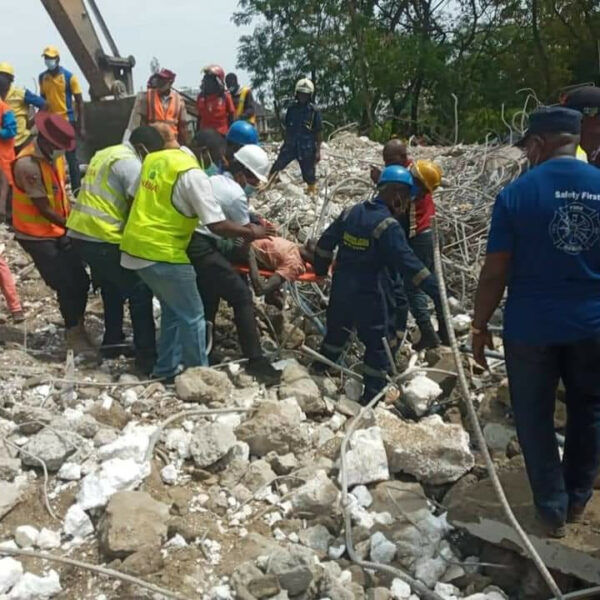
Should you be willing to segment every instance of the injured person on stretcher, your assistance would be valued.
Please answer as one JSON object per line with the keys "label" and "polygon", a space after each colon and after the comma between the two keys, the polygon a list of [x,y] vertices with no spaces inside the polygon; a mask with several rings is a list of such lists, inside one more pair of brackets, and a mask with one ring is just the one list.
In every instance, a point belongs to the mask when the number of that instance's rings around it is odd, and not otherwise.
{"label": "injured person on stretcher", "polygon": [[254,292],[258,296],[264,296],[266,302],[283,309],[283,298],[281,292],[282,285],[287,281],[295,281],[312,270],[315,242],[310,240],[304,245],[300,245],[281,237],[272,237],[262,240],[256,240],[250,244],[244,246],[242,251],[248,264],[250,278]]}

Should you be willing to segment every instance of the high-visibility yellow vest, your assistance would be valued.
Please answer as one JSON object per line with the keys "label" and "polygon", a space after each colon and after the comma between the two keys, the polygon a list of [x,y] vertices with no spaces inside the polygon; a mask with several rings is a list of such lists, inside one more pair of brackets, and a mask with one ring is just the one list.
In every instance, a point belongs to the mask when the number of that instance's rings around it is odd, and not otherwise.
{"label": "high-visibility yellow vest", "polygon": [[587,163],[588,161],[588,157],[586,152],[579,144],[577,148],[576,157],[577,159]]}
{"label": "high-visibility yellow vest", "polygon": [[200,168],[196,159],[180,149],[169,149],[149,154],[143,162],[140,183],[123,233],[120,248],[129,255],[153,261],[177,264],[190,264],[186,251],[193,233],[199,222],[199,217],[187,217],[176,209],[172,201],[175,185],[182,174],[190,170]]}
{"label": "high-visibility yellow vest", "polygon": [[76,201],[72,206],[67,223],[67,227],[72,230],[101,240],[105,242],[116,244],[120,243],[129,210],[129,202],[127,197],[122,191],[113,189],[109,183],[109,176],[113,165],[120,160],[137,160],[137,155],[131,147],[126,145],[116,145],[98,152],[93,156],[83,181]]}
{"label": "high-visibility yellow vest", "polygon": [[[235,114],[236,118],[240,118],[243,114],[245,109],[246,98],[250,92],[250,87],[243,87],[240,93],[239,101],[236,110]],[[245,119],[249,122],[254,125],[256,124],[256,119],[255,115],[253,115],[247,119]]]}
{"label": "high-visibility yellow vest", "polygon": [[15,146],[20,146],[26,142],[30,136],[30,130],[28,125],[29,121],[29,108],[25,102],[25,89],[14,86],[10,87],[6,100],[6,101],[14,113],[17,124],[17,134],[14,139]]}

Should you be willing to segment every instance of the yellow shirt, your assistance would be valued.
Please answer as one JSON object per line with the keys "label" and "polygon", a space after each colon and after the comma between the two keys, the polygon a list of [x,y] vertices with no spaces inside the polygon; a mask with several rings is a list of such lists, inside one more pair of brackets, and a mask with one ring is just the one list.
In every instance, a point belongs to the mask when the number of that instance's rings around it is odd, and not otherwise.
{"label": "yellow shirt", "polygon": [[[72,122],[75,122],[73,107],[73,96],[82,94],[81,88],[76,76],[71,74],[60,66],[58,74],[54,75],[47,71],[40,76],[40,94],[47,100],[50,112],[60,115]],[[67,91],[67,77],[70,76],[70,89]]]}

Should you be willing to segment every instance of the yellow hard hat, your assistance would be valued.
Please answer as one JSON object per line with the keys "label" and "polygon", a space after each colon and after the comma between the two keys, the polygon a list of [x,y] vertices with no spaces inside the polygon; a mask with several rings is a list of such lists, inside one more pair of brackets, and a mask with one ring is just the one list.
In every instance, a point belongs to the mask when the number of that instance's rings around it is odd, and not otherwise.
{"label": "yellow hard hat", "polygon": [[14,77],[15,71],[14,73],[14,68],[9,63],[5,62],[0,62],[0,73],[3,73],[11,76]]}
{"label": "yellow hard hat", "polygon": [[410,167],[411,174],[421,182],[429,192],[432,192],[440,186],[441,184],[443,173],[441,167],[435,162],[427,160],[417,160]]}
{"label": "yellow hard hat", "polygon": [[55,58],[59,58],[60,56],[59,50],[56,47],[52,46],[47,46],[44,50],[42,54],[43,57]]}

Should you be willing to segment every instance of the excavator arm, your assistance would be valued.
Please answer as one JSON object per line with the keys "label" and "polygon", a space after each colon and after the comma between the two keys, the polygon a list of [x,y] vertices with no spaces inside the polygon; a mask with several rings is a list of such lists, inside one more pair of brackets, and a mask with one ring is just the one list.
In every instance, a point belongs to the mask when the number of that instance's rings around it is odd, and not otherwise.
{"label": "excavator arm", "polygon": [[134,93],[132,70],[135,65],[134,57],[121,57],[114,41],[94,0],[86,0],[111,49],[113,56],[107,55],[104,51],[87,8],[83,0],[40,0],[69,48],[79,67],[90,85],[90,95],[93,100],[99,100],[109,96],[120,97]]}

